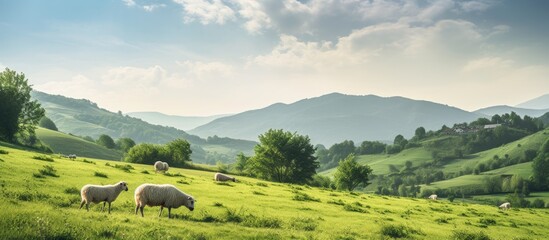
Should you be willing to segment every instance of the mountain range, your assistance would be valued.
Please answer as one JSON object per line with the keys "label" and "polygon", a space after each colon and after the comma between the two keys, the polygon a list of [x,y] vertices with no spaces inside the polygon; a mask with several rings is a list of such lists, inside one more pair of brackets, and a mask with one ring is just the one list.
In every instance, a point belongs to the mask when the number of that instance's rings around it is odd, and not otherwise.
{"label": "mountain range", "polygon": [[169,115],[158,112],[130,112],[126,115],[133,117],[138,118],[150,123],[165,126],[174,127],[181,130],[187,131],[210,122],[218,118],[228,116],[231,114],[225,114],[209,116],[185,116]]}
{"label": "mountain range", "polygon": [[370,140],[392,141],[399,133],[408,138],[412,136],[418,127],[423,127],[428,130],[440,129],[442,125],[453,125],[454,123],[469,122],[483,116],[480,114],[469,112],[451,106],[425,101],[415,100],[402,97],[381,97],[373,95],[356,96],[337,93],[332,93],[323,96],[302,100],[289,104],[277,103],[262,109],[248,111],[230,116],[220,118],[189,131],[189,133],[204,137],[214,135],[251,140],[270,129],[283,129],[304,135],[308,135],[313,143],[329,145],[347,140],[358,142]]}

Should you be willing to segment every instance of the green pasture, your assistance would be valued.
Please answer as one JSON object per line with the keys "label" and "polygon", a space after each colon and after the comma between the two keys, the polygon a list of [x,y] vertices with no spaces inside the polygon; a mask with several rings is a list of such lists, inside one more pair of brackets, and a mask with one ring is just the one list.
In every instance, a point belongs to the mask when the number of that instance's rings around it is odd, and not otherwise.
{"label": "green pasture", "polygon": [[[15,239],[387,239],[392,238],[417,239],[474,239],[472,237],[488,237],[492,239],[545,239],[549,234],[547,226],[548,209],[512,209],[508,211],[501,211],[492,206],[408,198],[389,197],[358,193],[352,193],[287,184],[275,183],[237,176],[238,182],[218,183],[213,181],[213,172],[171,168],[168,175],[155,174],[152,166],[78,157],[74,162],[66,158],[15,149],[1,145],[0,150],[0,238]],[[173,218],[168,220],[166,210],[163,216],[158,216],[159,207],[145,207],[145,217],[135,216],[134,211],[133,190],[142,183],[170,183],[198,199],[193,213],[184,207],[172,210]],[[100,212],[100,204],[92,205],[89,212],[79,208],[80,199],[79,190],[85,184],[112,184],[122,180],[126,181],[130,188],[128,192],[122,192],[112,206],[112,213]]]}
{"label": "green pasture", "polygon": [[91,142],[89,142],[78,137],[47,129],[42,128],[38,128],[36,131],[37,136],[41,141],[52,149],[54,153],[62,154],[64,155],[75,154],[80,157],[85,157],[105,159],[116,160],[120,160],[123,154],[119,151],[111,149],[108,149],[104,147]]}

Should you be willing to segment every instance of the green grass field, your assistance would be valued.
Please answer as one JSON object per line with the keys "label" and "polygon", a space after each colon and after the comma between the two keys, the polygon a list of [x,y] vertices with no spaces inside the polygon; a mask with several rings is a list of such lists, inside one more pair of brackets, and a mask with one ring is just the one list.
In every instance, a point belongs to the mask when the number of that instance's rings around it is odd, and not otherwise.
{"label": "green grass field", "polygon": [[80,157],[98,158],[103,159],[116,160],[120,160],[122,157],[122,152],[115,150],[106,148],[80,138],[63,133],[42,128],[37,128],[36,131],[37,136],[41,141],[52,149],[56,153],[67,155],[71,154],[75,154]]}
{"label": "green grass field", "polygon": [[[236,177],[240,181],[220,184],[213,181],[213,173],[194,170],[170,168],[170,175],[155,174],[152,166],[93,159],[78,159],[74,161],[64,158],[0,146],[0,238],[15,239],[388,239],[392,237],[415,239],[474,239],[471,237],[489,237],[493,239],[545,239],[549,234],[547,226],[547,209],[513,209],[503,212],[492,206],[408,198],[387,197],[367,194],[344,192],[262,181],[250,178]],[[168,220],[166,210],[161,218],[157,216],[159,208],[145,207],[145,218],[134,215],[133,190],[142,183],[170,183],[198,199],[193,213],[185,208],[172,209],[173,218]],[[126,181],[130,188],[128,192],[122,192],[113,205],[112,213],[101,212],[99,204],[92,206],[89,212],[79,208],[79,189],[86,184],[111,184],[122,180]]]}

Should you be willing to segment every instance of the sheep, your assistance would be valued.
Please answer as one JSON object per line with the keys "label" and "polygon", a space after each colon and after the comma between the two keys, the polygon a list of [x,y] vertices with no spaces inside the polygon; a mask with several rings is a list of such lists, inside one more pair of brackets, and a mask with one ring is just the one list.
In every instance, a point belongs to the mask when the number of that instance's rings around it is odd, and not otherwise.
{"label": "sheep", "polygon": [[506,202],[502,204],[499,206],[500,209],[507,210],[511,207],[511,204],[508,202]]}
{"label": "sheep", "polygon": [[438,197],[436,194],[433,194],[429,196],[428,199],[431,199],[436,201]]}
{"label": "sheep", "polygon": [[71,154],[67,157],[72,160],[76,159],[76,154]]}
{"label": "sheep", "polygon": [[128,191],[128,187],[126,182],[122,181],[115,184],[102,186],[100,185],[94,185],[88,184],[82,187],[81,191],[81,195],[82,201],[79,209],[81,209],[85,203],[86,205],[86,210],[89,211],[89,207],[90,203],[97,203],[104,202],[102,209],[103,212],[107,202],[109,204],[108,208],[108,212],[110,215],[111,207],[111,203],[116,200],[116,199],[122,190]]}
{"label": "sheep", "polygon": [[167,172],[169,168],[169,167],[168,163],[164,162],[158,161],[157,162],[156,161],[154,165],[155,171],[156,173],[161,172]]}
{"label": "sheep", "polygon": [[233,177],[231,177],[222,173],[216,173],[214,176],[214,180],[217,181],[226,181],[233,180],[231,181],[236,182],[236,179]]}
{"label": "sheep", "polygon": [[164,207],[168,207],[168,217],[171,218],[171,208],[178,208],[181,206],[187,207],[190,211],[194,211],[194,204],[196,201],[192,196],[188,195],[175,187],[175,186],[168,184],[151,184],[145,183],[136,188],[134,197],[135,197],[136,208],[135,209],[135,214],[137,215],[139,209],[143,218],[144,216],[143,210],[146,205],[151,206],[160,206],[159,218],[161,215]]}

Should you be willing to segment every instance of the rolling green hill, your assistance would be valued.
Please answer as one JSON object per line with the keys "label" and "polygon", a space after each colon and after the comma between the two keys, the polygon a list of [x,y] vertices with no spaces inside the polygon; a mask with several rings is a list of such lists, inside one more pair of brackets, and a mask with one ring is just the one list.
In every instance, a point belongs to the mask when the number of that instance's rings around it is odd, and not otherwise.
{"label": "rolling green hill", "polygon": [[185,139],[190,142],[193,153],[190,158],[197,162],[204,162],[208,160],[227,162],[234,161],[236,155],[241,152],[251,154],[256,143],[252,141],[224,138],[213,138],[203,139],[197,136],[191,135],[181,130],[171,127],[150,124],[140,119],[117,113],[110,112],[104,109],[99,108],[95,103],[85,99],[73,99],[58,95],[52,95],[36,91],[33,91],[31,95],[35,99],[39,101],[42,106],[46,111],[46,116],[52,120],[61,132],[69,133],[78,136],[89,136],[96,139],[102,134],[106,134],[115,139],[123,137],[128,137],[133,139],[137,143],[145,142],[152,143],[163,144],[178,138]]}
{"label": "rolling green hill", "polygon": [[[261,181],[240,176],[235,183],[215,183],[212,179],[213,173],[185,169],[171,168],[168,175],[154,174],[152,166],[136,164],[119,165],[121,162],[90,159],[73,161],[64,158],[0,146],[0,238],[13,239],[387,239],[391,238],[428,239],[544,239],[549,233],[546,223],[547,209],[514,209],[502,211],[493,206],[421,199],[390,197],[337,191]],[[145,217],[136,216],[134,211],[133,190],[142,183],[170,183],[198,199],[193,213],[183,207],[172,210],[173,218],[168,220],[166,210],[160,218],[157,207],[145,207]],[[86,184],[112,184],[122,180],[129,184],[129,192],[122,192],[113,204],[111,215],[100,211],[101,204],[92,204],[89,212],[79,208],[80,202],[79,189]]]}
{"label": "rolling green hill", "polygon": [[108,149],[104,147],[77,137],[51,130],[42,128],[38,128],[36,131],[37,136],[41,141],[52,149],[56,153],[62,154],[64,155],[75,154],[79,157],[97,158],[113,160],[120,160],[123,154],[119,151]]}

